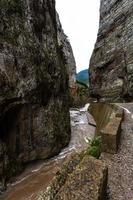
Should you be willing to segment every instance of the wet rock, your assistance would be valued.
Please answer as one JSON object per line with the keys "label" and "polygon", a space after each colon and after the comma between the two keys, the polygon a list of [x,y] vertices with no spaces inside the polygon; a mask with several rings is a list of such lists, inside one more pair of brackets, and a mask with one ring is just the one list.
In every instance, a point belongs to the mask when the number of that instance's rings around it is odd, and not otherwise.
{"label": "wet rock", "polygon": [[[62,200],[60,199],[67,200],[72,200],[70,199],[76,200],[80,200],[78,199],[85,200],[102,200],[106,197],[107,177],[107,168],[104,163],[101,162],[101,161],[94,158],[86,155],[84,158],[80,157],[80,160],[76,163],[76,167],[70,169],[73,169],[67,173],[67,177],[63,178],[65,176],[61,176],[59,175],[64,175],[67,171],[66,169],[65,172],[63,167],[63,172],[62,174],[62,170],[58,176],[58,173],[56,177],[53,181],[52,186],[48,187],[46,193],[41,196],[40,196],[39,200],[47,199],[52,200]],[[66,168],[67,169],[68,169],[74,161],[70,161],[72,162],[69,162]]]}
{"label": "wet rock", "polygon": [[16,1],[0,0],[0,6],[1,10],[0,15],[0,93],[0,166],[4,166],[0,172],[0,177],[4,175],[9,178],[21,170],[23,164],[38,159],[44,159],[52,156],[58,153],[62,148],[68,144],[70,137],[69,97],[68,74],[63,51],[58,44],[58,38],[55,5],[55,0],[34,0],[20,0]]}
{"label": "wet rock", "polygon": [[126,101],[128,102],[133,100],[133,78],[132,74],[133,66],[132,68],[133,56],[133,47],[132,43],[133,35],[131,30],[133,26],[132,22],[133,4],[132,0],[109,0],[111,1],[105,0],[101,0],[100,17],[100,23],[98,35],[96,44],[91,58],[89,72],[90,70],[90,92],[91,96],[96,97],[99,101],[120,102]]}

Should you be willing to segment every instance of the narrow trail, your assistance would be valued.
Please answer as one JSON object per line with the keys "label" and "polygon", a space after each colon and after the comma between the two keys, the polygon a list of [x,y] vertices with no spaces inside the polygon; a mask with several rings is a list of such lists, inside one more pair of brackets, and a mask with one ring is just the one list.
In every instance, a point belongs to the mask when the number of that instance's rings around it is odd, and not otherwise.
{"label": "narrow trail", "polygon": [[121,143],[119,147],[118,153],[113,155],[112,154],[102,153],[101,159],[105,161],[105,163],[107,163],[109,169],[108,184],[108,199],[111,200],[133,200],[133,104],[117,104],[120,106],[124,108],[125,115],[124,120],[122,124],[121,141]]}
{"label": "narrow trail", "polygon": [[[91,139],[94,137],[95,133],[95,127],[91,125],[89,125],[88,120],[88,114],[87,110],[89,105],[85,105],[85,107],[80,109],[72,109],[70,110],[71,122],[71,139],[69,145],[64,149],[63,149],[59,155],[47,161],[42,161],[35,163],[30,164],[20,176],[16,177],[16,180],[9,184],[7,191],[1,196],[0,195],[0,200],[36,200],[37,195],[48,186],[49,183],[55,175],[56,173],[60,168],[68,155],[72,154],[74,151],[79,152],[86,148],[88,144],[87,143],[87,138]],[[89,119],[93,122],[93,119],[91,115],[89,115]]]}

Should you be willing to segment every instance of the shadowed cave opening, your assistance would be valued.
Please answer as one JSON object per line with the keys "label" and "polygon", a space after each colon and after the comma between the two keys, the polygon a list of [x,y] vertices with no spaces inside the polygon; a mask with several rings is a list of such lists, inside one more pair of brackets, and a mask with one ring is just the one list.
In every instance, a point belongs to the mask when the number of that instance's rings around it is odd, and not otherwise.
{"label": "shadowed cave opening", "polygon": [[[4,143],[8,143],[9,141],[10,133],[13,128],[15,125],[17,121],[19,112],[22,106],[23,105],[15,105],[15,106],[11,108],[4,113],[4,115],[0,121],[0,138]],[[16,124],[16,130],[19,128]],[[16,131],[17,134],[18,131]]]}

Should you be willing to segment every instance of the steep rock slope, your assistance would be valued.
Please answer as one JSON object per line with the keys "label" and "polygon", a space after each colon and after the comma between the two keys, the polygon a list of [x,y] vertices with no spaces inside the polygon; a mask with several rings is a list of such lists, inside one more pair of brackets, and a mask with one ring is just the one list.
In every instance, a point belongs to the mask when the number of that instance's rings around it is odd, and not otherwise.
{"label": "steep rock slope", "polygon": [[133,0],[101,0],[100,17],[100,24],[97,41],[95,47],[90,63],[90,77],[91,95],[96,97],[102,101],[133,101],[133,74],[132,76],[133,70],[133,35],[132,33],[133,23],[132,19],[133,15]]}
{"label": "steep rock slope", "polygon": [[57,27],[55,5],[55,0],[11,0],[1,0],[0,3],[0,83],[0,181],[3,184],[6,179],[9,178],[21,170],[23,164],[38,159],[45,159],[59,152],[61,148],[68,144],[70,136],[69,109],[68,75],[67,73],[64,54],[62,48],[58,45],[57,32]]}

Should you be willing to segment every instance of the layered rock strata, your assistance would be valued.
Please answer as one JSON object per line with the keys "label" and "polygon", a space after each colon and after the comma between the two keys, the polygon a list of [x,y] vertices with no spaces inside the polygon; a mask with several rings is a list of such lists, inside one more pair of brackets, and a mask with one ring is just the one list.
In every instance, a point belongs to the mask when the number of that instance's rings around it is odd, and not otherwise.
{"label": "layered rock strata", "polygon": [[100,101],[121,102],[126,101],[128,102],[133,100],[133,41],[133,36],[132,31],[133,25],[132,21],[133,13],[133,0],[101,0],[100,17],[100,25],[96,44],[91,58],[90,65],[90,90],[91,96],[96,97]]}
{"label": "layered rock strata", "polygon": [[0,81],[0,181],[3,185],[4,181],[17,173],[15,172],[22,171],[22,164],[38,159],[44,159],[52,156],[60,151],[62,147],[66,146],[69,142],[70,134],[69,105],[69,96],[68,77],[66,61],[62,47],[58,43],[58,24],[56,20],[55,1],[53,0],[11,0],[1,0],[0,3]]}

